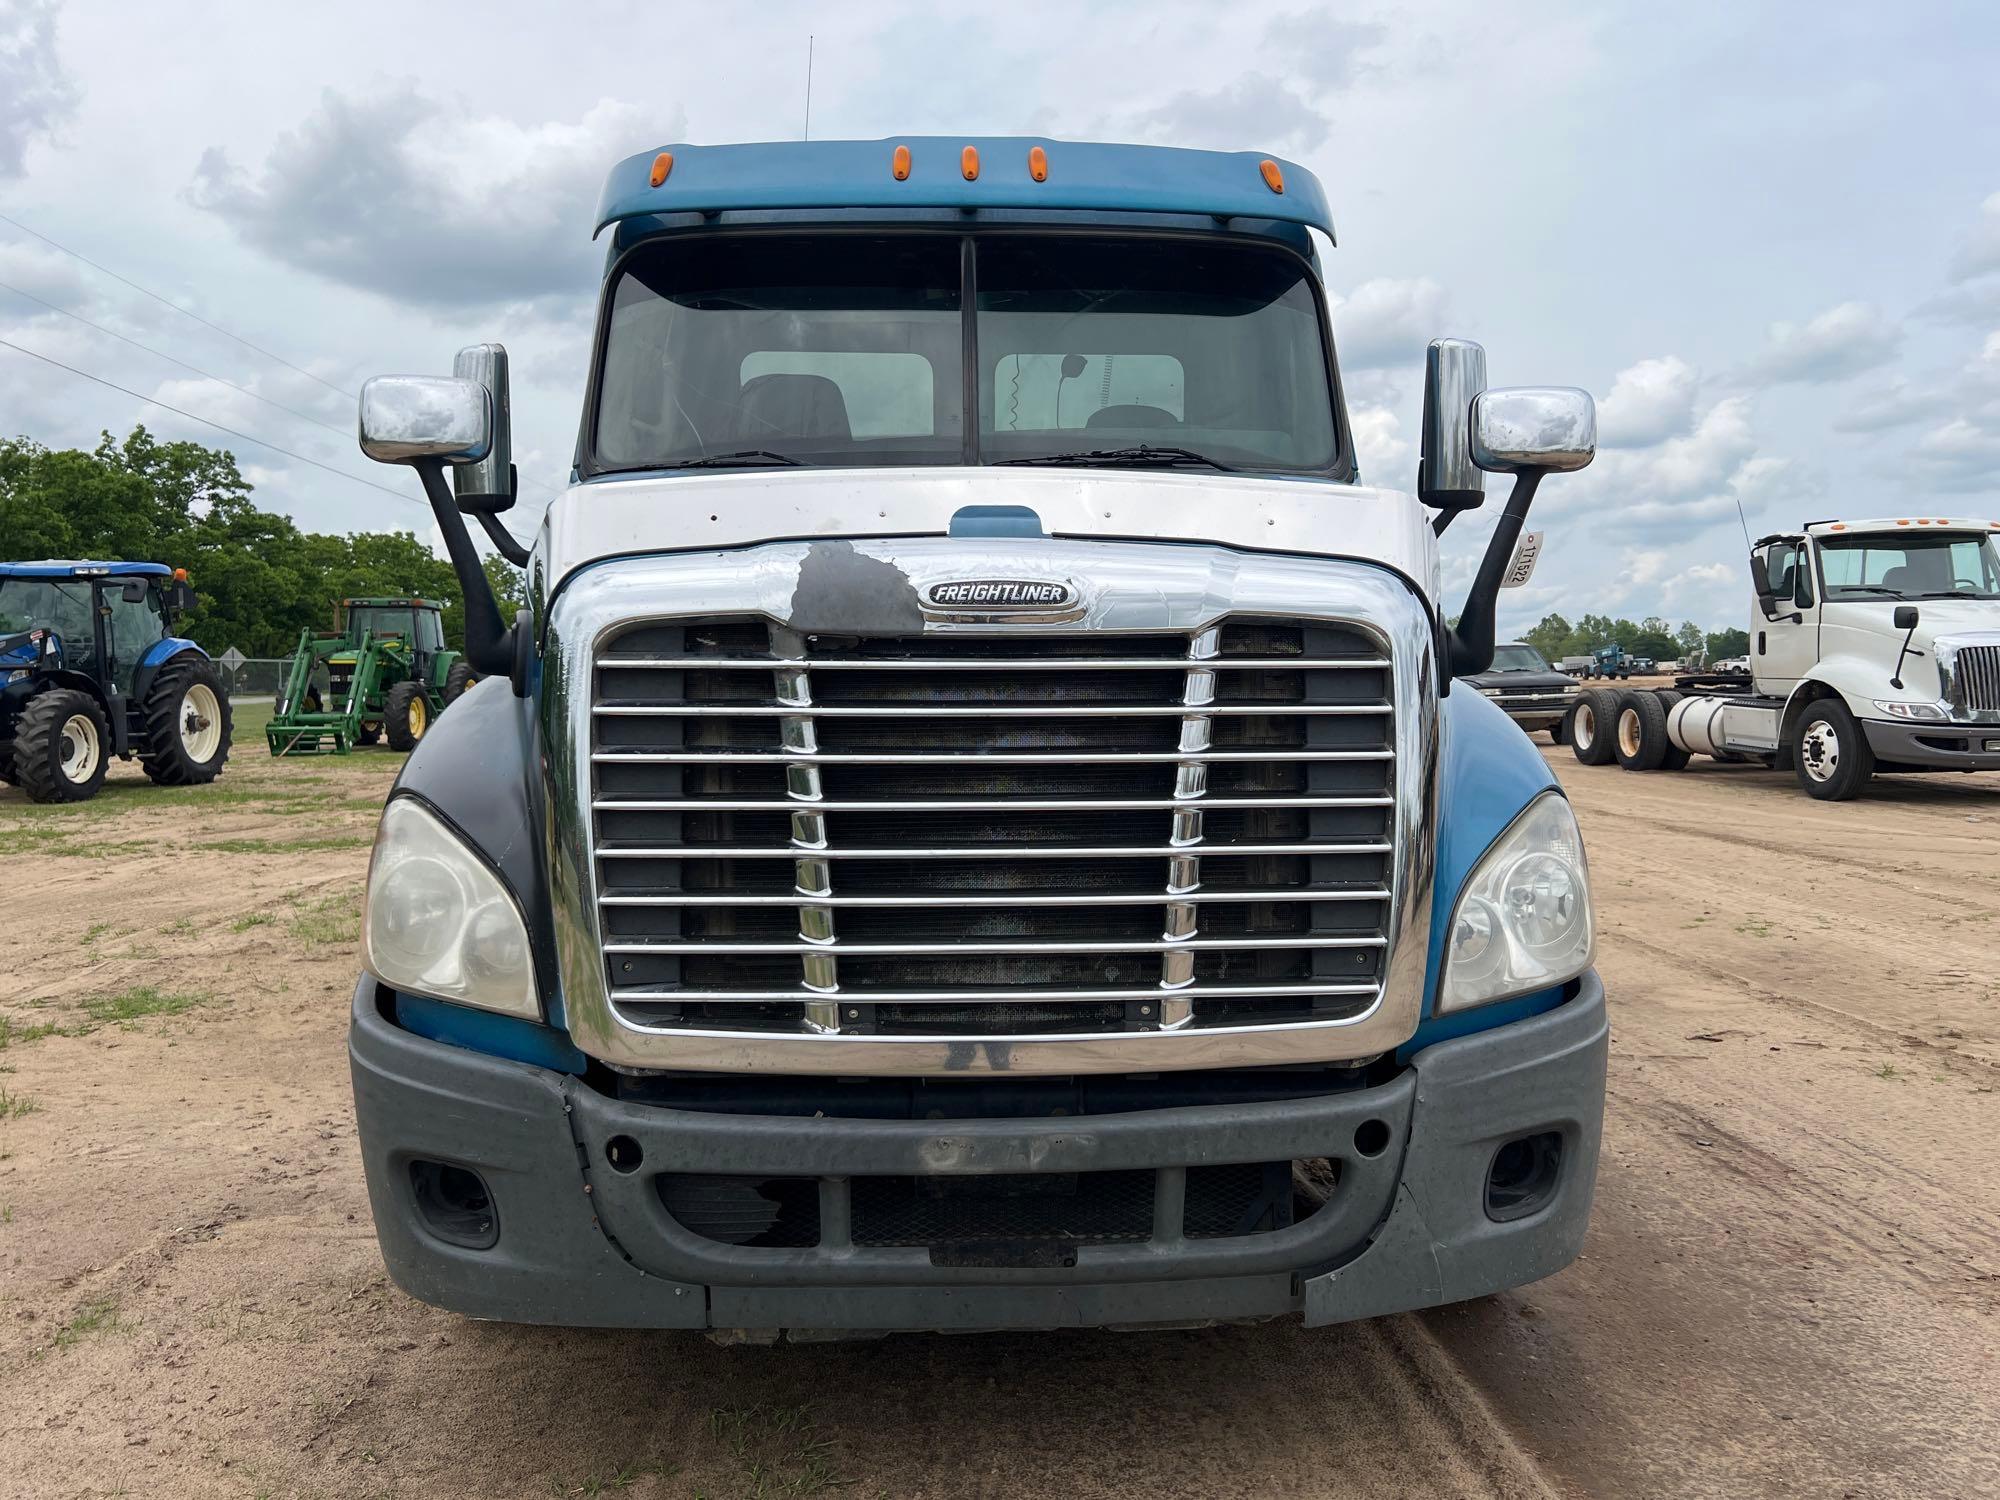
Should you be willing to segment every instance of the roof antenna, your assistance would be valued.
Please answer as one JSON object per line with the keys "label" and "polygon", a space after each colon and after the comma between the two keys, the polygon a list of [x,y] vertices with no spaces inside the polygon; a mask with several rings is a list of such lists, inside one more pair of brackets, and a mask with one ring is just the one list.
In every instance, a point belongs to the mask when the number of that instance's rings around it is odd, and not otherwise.
{"label": "roof antenna", "polygon": [[814,37],[809,33],[808,44],[808,64],[805,93],[805,106],[804,129],[802,139],[810,141],[810,115],[812,80]]}

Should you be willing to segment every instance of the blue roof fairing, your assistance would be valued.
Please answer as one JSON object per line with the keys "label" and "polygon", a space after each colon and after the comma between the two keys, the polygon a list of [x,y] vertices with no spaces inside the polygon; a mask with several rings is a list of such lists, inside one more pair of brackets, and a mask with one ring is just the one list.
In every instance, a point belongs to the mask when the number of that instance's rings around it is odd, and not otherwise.
{"label": "blue roof fairing", "polygon": [[[1013,137],[901,137],[872,141],[820,141],[702,146],[675,144],[627,158],[611,169],[599,203],[596,230],[624,219],[672,213],[788,209],[1039,209],[1188,214],[1294,222],[1334,234],[1325,190],[1310,171],[1292,162],[1248,152],[1233,153]],[[1046,181],[1036,182],[1029,172],[1029,151],[1037,146],[1047,154]],[[660,187],[650,184],[654,161],[662,151],[672,153],[672,169]],[[896,181],[891,167],[898,146],[908,147],[912,163],[907,180]],[[961,152],[969,145],[979,151],[978,177],[968,182],[961,170]],[[1276,162],[1282,174],[1282,194],[1268,187],[1259,167],[1266,158]]]}
{"label": "blue roof fairing", "polygon": [[167,565],[148,562],[122,562],[79,560],[40,560],[0,564],[0,578],[67,578],[112,576],[117,577],[140,576],[167,577],[172,571]]}

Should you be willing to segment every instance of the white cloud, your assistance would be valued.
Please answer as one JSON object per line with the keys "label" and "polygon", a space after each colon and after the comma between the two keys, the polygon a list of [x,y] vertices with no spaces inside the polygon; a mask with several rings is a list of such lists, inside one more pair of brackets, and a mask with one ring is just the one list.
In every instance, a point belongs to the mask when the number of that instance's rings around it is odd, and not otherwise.
{"label": "white cloud", "polygon": [[1985,199],[1974,225],[1953,256],[1950,267],[1950,278],[1955,283],[1961,283],[2000,269],[2000,191]]}
{"label": "white cloud", "polygon": [[1384,407],[1362,405],[1349,412],[1350,426],[1364,482],[1395,487],[1407,485],[1414,474],[1415,460],[1410,442],[1401,437],[1399,420],[1394,412]]}
{"label": "white cloud", "polygon": [[1672,355],[1640,361],[1617,374],[1611,391],[1598,405],[1600,444],[1607,448],[1651,447],[1686,429],[1692,417],[1699,386],[1699,373],[1682,359]]}
{"label": "white cloud", "polygon": [[1981,424],[1962,416],[1953,418],[1929,430],[1914,446],[1909,454],[1911,468],[1918,478],[1942,491],[1992,491],[1996,474],[2000,474],[2000,425]]}
{"label": "white cloud", "polygon": [[1918,388],[1905,377],[1897,375],[1885,384],[1860,393],[1831,424],[1835,430],[1852,433],[1876,433],[1919,421],[1938,410],[1937,393]]}
{"label": "white cloud", "polygon": [[73,112],[78,92],[56,53],[56,0],[18,0],[0,11],[0,179],[23,175],[29,144],[47,135]]}
{"label": "white cloud", "polygon": [[578,120],[527,124],[440,107],[407,85],[387,93],[356,98],[328,88],[315,112],[277,140],[262,171],[252,179],[218,146],[204,152],[192,186],[192,201],[226,219],[244,238],[277,259],[351,286],[434,307],[470,307],[585,294],[595,280],[590,214],[606,169],[621,157],[679,137],[685,126],[677,110],[661,113],[602,99]]}
{"label": "white cloud", "polygon": [[1765,351],[1750,365],[1750,378],[1767,383],[1840,381],[1894,359],[1903,339],[1901,325],[1870,303],[1850,300],[1820,312],[1802,325],[1780,321],[1771,325]]}
{"label": "white cloud", "polygon": [[1297,72],[1317,88],[1332,90],[1346,87],[1370,67],[1366,56],[1380,48],[1388,38],[1388,28],[1380,23],[1352,21],[1335,15],[1325,6],[1310,11],[1274,17],[1264,29],[1264,49],[1267,55],[1286,58]]}
{"label": "white cloud", "polygon": [[1250,72],[1215,90],[1179,92],[1161,106],[1140,112],[1133,122],[1147,139],[1164,144],[1227,150],[1278,149],[1299,156],[1323,144],[1330,130],[1329,120],[1290,84],[1261,72]]}
{"label": "white cloud", "polygon": [[1362,283],[1344,297],[1331,297],[1336,346],[1343,369],[1357,370],[1420,365],[1429,340],[1447,323],[1448,298],[1442,285],[1428,277],[1408,278],[1375,278]]}

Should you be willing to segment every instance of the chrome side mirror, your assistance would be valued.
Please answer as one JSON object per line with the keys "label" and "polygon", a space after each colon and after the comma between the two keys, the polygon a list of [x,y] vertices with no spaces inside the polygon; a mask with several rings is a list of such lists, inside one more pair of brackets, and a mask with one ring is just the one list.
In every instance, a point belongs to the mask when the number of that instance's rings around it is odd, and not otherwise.
{"label": "chrome side mirror", "polygon": [[1445,338],[1432,341],[1427,349],[1418,486],[1419,497],[1425,505],[1451,512],[1479,507],[1484,501],[1484,475],[1472,457],[1472,403],[1486,386],[1486,361],[1483,346],[1471,341]]}
{"label": "chrome side mirror", "polygon": [[455,467],[452,478],[455,496],[461,511],[492,514],[506,511],[516,503],[516,484],[511,457],[511,433],[508,355],[503,345],[493,343],[470,346],[458,352],[454,366],[454,378],[475,382],[487,392],[492,421],[490,446],[484,458]]}
{"label": "chrome side mirror", "polygon": [[474,380],[389,374],[366,381],[359,400],[359,443],[365,455],[379,462],[408,464],[429,458],[455,465],[479,462],[491,449],[493,430],[490,398],[485,387]]}
{"label": "chrome side mirror", "polygon": [[1596,431],[1594,400],[1585,390],[1564,387],[1518,387],[1484,391],[1471,402],[1471,459],[1481,470],[1519,474],[1530,471],[1567,472],[1587,466],[1595,455]]}

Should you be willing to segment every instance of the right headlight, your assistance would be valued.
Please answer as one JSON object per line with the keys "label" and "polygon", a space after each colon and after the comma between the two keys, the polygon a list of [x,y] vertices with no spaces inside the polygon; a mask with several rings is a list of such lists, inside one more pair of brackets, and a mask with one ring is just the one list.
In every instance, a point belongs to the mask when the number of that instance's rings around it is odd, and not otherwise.
{"label": "right headlight", "polygon": [[454,831],[416,799],[407,796],[392,798],[383,813],[370,865],[363,915],[361,954],[363,967],[396,990],[540,1021],[541,1017],[527,932],[520,912],[499,877]]}
{"label": "right headlight", "polygon": [[1441,1013],[1548,988],[1581,974],[1591,961],[1594,937],[1585,854],[1574,816],[1564,796],[1550,790],[1531,803],[1485,853],[1465,887],[1451,920],[1436,1008]]}

